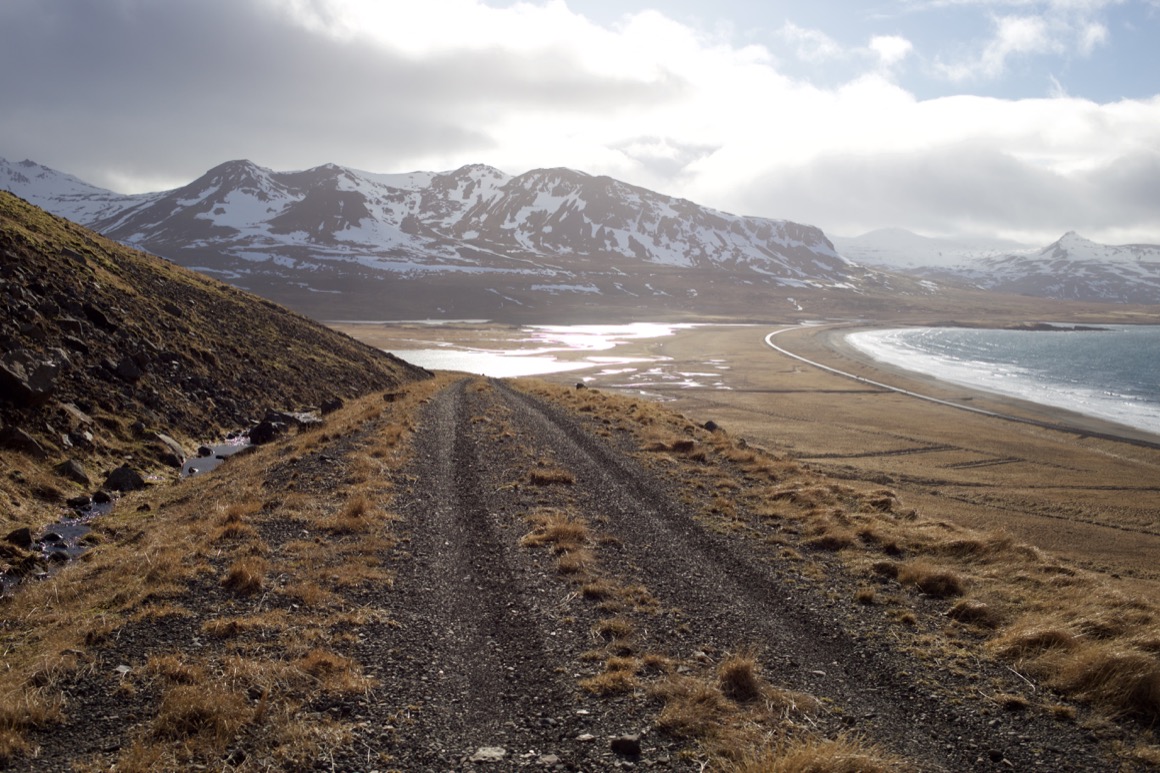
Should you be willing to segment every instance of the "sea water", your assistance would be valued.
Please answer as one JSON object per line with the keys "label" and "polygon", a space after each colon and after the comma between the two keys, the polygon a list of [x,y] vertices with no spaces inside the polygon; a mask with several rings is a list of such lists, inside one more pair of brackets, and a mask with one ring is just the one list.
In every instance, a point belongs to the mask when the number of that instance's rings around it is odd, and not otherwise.
{"label": "sea water", "polygon": [[866,331],[847,335],[847,342],[875,359],[955,383],[1057,407],[1160,434],[1160,326],[1107,325],[1097,330],[1014,330],[959,328],[916,328]]}

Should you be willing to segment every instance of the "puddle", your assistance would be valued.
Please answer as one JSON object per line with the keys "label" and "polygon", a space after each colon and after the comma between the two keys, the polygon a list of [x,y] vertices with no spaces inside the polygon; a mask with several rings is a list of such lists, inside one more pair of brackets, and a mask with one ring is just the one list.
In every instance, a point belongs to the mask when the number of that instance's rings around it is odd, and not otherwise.
{"label": "puddle", "polygon": [[110,512],[115,504],[115,499],[107,502],[89,504],[79,509],[69,510],[70,514],[47,526],[40,535],[34,539],[31,550],[42,558],[43,562],[30,573],[23,575],[7,572],[0,574],[0,589],[5,597],[24,581],[41,579],[48,576],[56,569],[79,557],[87,551],[89,544],[86,539],[91,531],[89,524],[93,519]]}
{"label": "puddle", "polygon": [[204,445],[199,448],[199,456],[188,458],[181,471],[181,477],[190,477],[206,473],[215,469],[228,458],[252,447],[247,435],[241,434],[236,434],[222,443]]}

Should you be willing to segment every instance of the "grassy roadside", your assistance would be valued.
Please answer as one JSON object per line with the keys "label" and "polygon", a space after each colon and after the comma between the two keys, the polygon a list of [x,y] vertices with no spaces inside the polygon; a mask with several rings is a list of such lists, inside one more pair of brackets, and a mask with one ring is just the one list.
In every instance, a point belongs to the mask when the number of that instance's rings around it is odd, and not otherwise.
{"label": "grassy roadside", "polygon": [[1148,766],[1160,762],[1160,748],[1153,728],[1160,717],[1160,608],[1130,580],[1083,571],[1000,532],[979,533],[908,509],[891,490],[875,485],[829,479],[796,462],[752,445],[723,431],[711,432],[655,403],[589,389],[577,390],[540,381],[534,392],[588,418],[595,432],[611,438],[628,435],[641,460],[659,473],[684,480],[689,504],[699,507],[704,524],[768,545],[769,554],[796,564],[801,575],[831,583],[831,594],[912,655],[967,674],[980,658],[996,661],[1016,674],[1024,688],[1016,692],[981,683],[978,688],[998,713],[1042,710],[1064,722],[1080,722],[1118,746],[1123,760]]}
{"label": "grassy roadside", "polygon": [[401,465],[416,405],[439,386],[424,381],[390,403],[374,393],[329,416],[326,426],[234,459],[212,475],[129,495],[94,529],[99,543],[81,560],[4,601],[0,637],[0,763],[44,755],[37,741],[54,726],[62,738],[84,734],[111,737],[107,753],[69,761],[78,769],[157,770],[225,760],[233,766],[291,768],[312,764],[350,736],[351,728],[342,720],[344,703],[366,699],[379,685],[348,652],[362,625],[390,619],[386,610],[354,601],[360,588],[390,586],[392,570],[383,560],[395,541],[385,470]]}
{"label": "grassy roadside", "polygon": [[[83,560],[4,603],[0,642],[0,760],[35,759],[46,730],[110,739],[105,751],[72,761],[80,769],[173,769],[194,764],[290,768],[324,763],[330,750],[353,743],[359,730],[348,718],[359,705],[391,693],[353,652],[364,625],[391,625],[389,602],[369,603],[366,589],[390,587],[395,569],[388,558],[397,539],[386,472],[402,466],[420,405],[451,379],[413,384],[393,402],[374,394],[331,415],[326,426],[234,460],[212,476],[129,495],[99,529],[101,543]],[[645,465],[678,482],[705,526],[753,540],[791,569],[787,581],[826,587],[834,601],[868,631],[917,658],[966,673],[982,658],[1010,665],[1022,689],[980,681],[976,687],[997,716],[1042,711],[1118,740],[1124,764],[1156,765],[1158,750],[1147,725],[1156,720],[1157,626],[1153,601],[1131,595],[1131,584],[1077,570],[1004,535],[974,533],[911,511],[889,489],[830,479],[721,431],[711,432],[653,402],[529,381],[523,386],[586,420],[593,433],[627,445]],[[645,580],[629,577],[604,556],[612,546],[601,525],[570,504],[576,477],[550,455],[505,459],[513,483],[535,492],[536,506],[526,510],[523,550],[550,555],[554,570],[592,618],[579,688],[606,701],[640,700],[655,711],[655,729],[688,744],[690,758],[727,771],[899,770],[907,765],[858,736],[815,732],[812,719],[831,708],[765,678],[758,653],[744,651],[670,652],[647,635],[668,612]],[[504,415],[473,416],[482,432],[513,432]]]}

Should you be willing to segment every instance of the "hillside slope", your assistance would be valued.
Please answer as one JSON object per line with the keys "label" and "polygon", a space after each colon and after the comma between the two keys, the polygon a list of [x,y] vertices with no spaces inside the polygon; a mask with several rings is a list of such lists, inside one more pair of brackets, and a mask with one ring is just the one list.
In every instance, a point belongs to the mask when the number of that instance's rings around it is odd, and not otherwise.
{"label": "hillside slope", "polygon": [[101,482],[103,471],[129,460],[143,473],[173,462],[174,451],[158,434],[177,440],[187,453],[227,431],[243,429],[270,409],[300,410],[424,377],[425,372],[255,296],[148,255],[127,248],[41,210],[9,194],[0,192],[0,460],[3,484],[15,506],[0,513],[0,525],[39,503],[51,505],[86,488],[76,471],[52,475],[32,474],[70,460],[83,467],[94,484]]}

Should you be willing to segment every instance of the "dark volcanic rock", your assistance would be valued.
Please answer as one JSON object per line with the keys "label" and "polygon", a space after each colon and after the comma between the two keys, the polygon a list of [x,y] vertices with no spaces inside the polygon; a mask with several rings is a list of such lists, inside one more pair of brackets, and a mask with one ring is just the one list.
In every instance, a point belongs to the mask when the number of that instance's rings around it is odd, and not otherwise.
{"label": "dark volcanic rock", "polygon": [[91,481],[83,465],[74,459],[70,459],[61,463],[54,468],[57,473],[83,486],[89,486]]}
{"label": "dark volcanic rock", "polygon": [[48,454],[38,441],[24,430],[12,427],[0,430],[0,447],[24,453],[38,460],[46,459]]}
{"label": "dark volcanic rock", "polygon": [[168,466],[179,468],[185,463],[187,457],[183,448],[175,439],[163,433],[155,433],[155,440],[162,445],[163,450],[159,460]]}
{"label": "dark volcanic rock", "polygon": [[128,382],[134,383],[141,379],[145,373],[132,357],[124,357],[113,367],[113,372],[121,379]]}
{"label": "dark volcanic rock", "polygon": [[639,735],[624,735],[612,739],[610,746],[611,750],[620,755],[628,757],[640,757],[642,750]]}
{"label": "dark volcanic rock", "polygon": [[26,550],[32,547],[33,542],[30,528],[26,527],[22,527],[9,532],[4,538],[7,543]]}
{"label": "dark volcanic rock", "polygon": [[259,445],[271,442],[281,435],[286,430],[286,425],[280,422],[276,422],[264,420],[250,430],[249,436],[252,444]]}
{"label": "dark volcanic rock", "polygon": [[103,488],[125,492],[138,490],[144,488],[146,484],[141,474],[126,464],[112,471],[105,480]]}
{"label": "dark volcanic rock", "polygon": [[18,351],[6,354],[0,362],[0,393],[20,405],[36,405],[45,402],[55,391],[60,368],[56,363],[42,361],[29,352]]}

